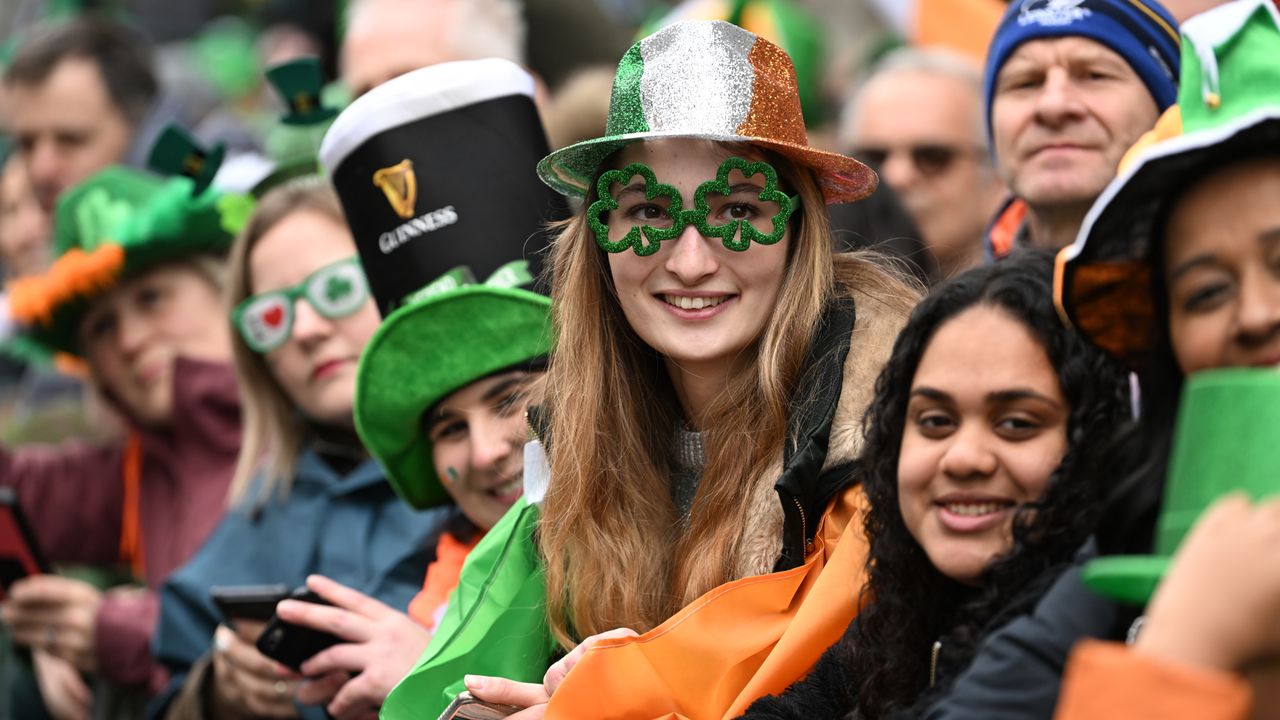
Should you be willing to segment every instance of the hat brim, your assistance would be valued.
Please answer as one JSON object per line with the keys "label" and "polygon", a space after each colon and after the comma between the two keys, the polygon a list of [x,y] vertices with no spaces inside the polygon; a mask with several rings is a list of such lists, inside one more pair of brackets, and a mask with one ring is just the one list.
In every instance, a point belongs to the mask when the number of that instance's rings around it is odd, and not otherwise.
{"label": "hat brim", "polygon": [[799,144],[751,136],[649,131],[591,139],[555,151],[539,162],[537,169],[539,175],[546,184],[564,195],[581,197],[587,194],[591,182],[602,162],[613,153],[631,143],[659,139],[700,139],[721,142],[744,142],[770,149],[815,172],[827,204],[847,203],[863,199],[874,191],[879,179],[872,169],[853,158]]}
{"label": "hat brim", "polygon": [[1268,108],[1215,128],[1193,132],[1153,145],[1106,188],[1089,212],[1075,243],[1059,254],[1055,292],[1058,306],[1065,319],[1101,348],[1138,370],[1144,367],[1155,342],[1157,325],[1151,279],[1151,251],[1162,213],[1171,193],[1191,185],[1206,165],[1256,156],[1261,149],[1275,154],[1280,146],[1280,109]]}
{"label": "hat brim", "polygon": [[473,285],[450,291],[398,309],[386,318],[363,352],[358,369],[354,408],[355,425],[368,450],[380,461],[394,490],[413,508],[425,509],[451,501],[435,470],[430,441],[425,437],[421,419],[424,413],[453,392],[490,374],[548,354],[551,347],[549,298],[525,290]]}
{"label": "hat brim", "polygon": [[1087,586],[1099,594],[1119,602],[1140,607],[1148,603],[1171,564],[1170,558],[1158,556],[1108,556],[1095,559],[1086,564],[1082,572],[1082,579]]}

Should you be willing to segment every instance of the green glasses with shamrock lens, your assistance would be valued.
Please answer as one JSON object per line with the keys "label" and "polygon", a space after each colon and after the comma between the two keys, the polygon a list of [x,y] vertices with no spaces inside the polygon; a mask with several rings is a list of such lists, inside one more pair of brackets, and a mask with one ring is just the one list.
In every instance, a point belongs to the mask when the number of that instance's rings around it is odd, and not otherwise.
{"label": "green glasses with shamrock lens", "polygon": [[632,249],[639,256],[651,255],[659,250],[661,242],[678,237],[688,225],[694,225],[704,237],[717,238],[730,250],[744,251],[753,243],[771,245],[780,241],[792,214],[799,205],[799,198],[779,191],[777,171],[767,162],[754,162],[731,156],[719,166],[716,179],[702,183],[695,190],[693,208],[685,209],[680,191],[672,185],[659,183],[651,169],[643,163],[633,163],[624,168],[603,173],[597,182],[597,200],[588,207],[588,222],[600,247],[608,252],[617,253]]}
{"label": "green glasses with shamrock lens", "polygon": [[254,295],[239,303],[232,313],[233,322],[249,347],[259,353],[266,353],[281,347],[291,336],[297,298],[304,298],[318,314],[328,319],[341,318],[352,314],[362,307],[369,295],[369,288],[358,257],[353,256],[322,267],[309,275],[296,285]]}

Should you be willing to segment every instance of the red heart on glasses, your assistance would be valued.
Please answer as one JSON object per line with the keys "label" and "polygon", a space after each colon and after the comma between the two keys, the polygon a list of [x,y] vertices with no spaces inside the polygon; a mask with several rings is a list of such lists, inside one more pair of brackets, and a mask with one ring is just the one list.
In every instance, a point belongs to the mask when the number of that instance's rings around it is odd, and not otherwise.
{"label": "red heart on glasses", "polygon": [[268,311],[263,314],[263,321],[270,327],[274,328],[280,325],[284,318],[284,313],[283,308],[277,306]]}

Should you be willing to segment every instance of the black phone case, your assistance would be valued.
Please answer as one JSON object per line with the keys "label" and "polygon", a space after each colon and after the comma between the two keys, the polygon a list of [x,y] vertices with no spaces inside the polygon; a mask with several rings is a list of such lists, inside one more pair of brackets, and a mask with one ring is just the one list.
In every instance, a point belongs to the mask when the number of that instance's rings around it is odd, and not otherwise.
{"label": "black phone case", "polygon": [[[344,641],[332,634],[285,622],[274,615],[256,642],[256,646],[262,654],[298,671],[304,662],[323,650]],[[325,605],[332,604],[305,588],[300,588],[289,596],[291,599]]]}
{"label": "black phone case", "polygon": [[279,601],[289,596],[289,587],[283,584],[239,586],[216,586],[210,589],[210,597],[228,623],[234,624],[234,620],[248,620],[262,622],[268,622],[275,614],[275,608]]}

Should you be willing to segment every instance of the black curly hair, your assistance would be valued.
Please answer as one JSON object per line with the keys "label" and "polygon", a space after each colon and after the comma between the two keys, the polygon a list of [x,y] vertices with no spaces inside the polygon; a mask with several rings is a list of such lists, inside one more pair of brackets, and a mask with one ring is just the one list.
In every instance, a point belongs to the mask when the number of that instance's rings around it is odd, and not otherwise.
{"label": "black curly hair", "polygon": [[[1096,451],[1131,420],[1127,374],[1121,364],[1085,342],[1060,322],[1052,302],[1052,256],[1031,250],[1022,251],[996,265],[971,270],[936,288],[913,312],[876,384],[876,396],[867,412],[863,483],[870,503],[865,525],[870,544],[863,598],[867,605],[837,648],[851,680],[847,707],[856,708],[858,717],[873,720],[927,701],[970,660],[986,630],[1032,607],[1094,529],[1105,493]],[[978,305],[997,307],[1023,323],[1044,346],[1070,409],[1067,425],[1068,451],[1041,499],[1021,507],[1014,518],[1012,550],[991,565],[978,588],[955,582],[937,570],[904,524],[898,499],[898,462],[910,388],[923,353],[938,329],[961,312]],[[941,640],[936,676],[945,680],[930,689],[931,647]]]}

